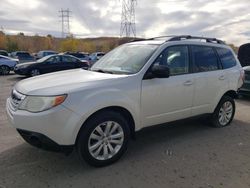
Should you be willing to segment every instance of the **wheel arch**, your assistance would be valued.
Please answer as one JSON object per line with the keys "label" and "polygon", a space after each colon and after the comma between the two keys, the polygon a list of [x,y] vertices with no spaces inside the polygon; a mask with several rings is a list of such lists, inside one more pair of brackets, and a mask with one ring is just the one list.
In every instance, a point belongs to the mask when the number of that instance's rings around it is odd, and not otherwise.
{"label": "wheel arch", "polygon": [[[232,90],[230,90],[226,92],[221,98],[225,96],[229,96],[233,98],[234,99],[238,97],[236,96],[238,96],[236,91]],[[221,100],[221,99],[220,98],[220,100]]]}
{"label": "wheel arch", "polygon": [[88,120],[89,121],[92,118],[99,113],[106,111],[112,111],[120,113],[126,120],[128,120],[129,127],[131,134],[131,136],[134,140],[135,136],[135,122],[134,117],[133,117],[131,112],[127,109],[123,107],[119,106],[108,106],[110,107],[105,107],[96,111],[89,116],[83,123],[80,128],[77,134],[77,136],[75,142],[76,144],[80,133],[83,128],[84,130],[84,126]]}

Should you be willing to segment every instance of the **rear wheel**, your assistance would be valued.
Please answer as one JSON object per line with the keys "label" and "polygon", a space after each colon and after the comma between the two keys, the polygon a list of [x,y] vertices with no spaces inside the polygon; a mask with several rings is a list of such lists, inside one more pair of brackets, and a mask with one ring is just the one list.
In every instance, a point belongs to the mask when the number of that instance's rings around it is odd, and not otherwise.
{"label": "rear wheel", "polygon": [[212,115],[212,125],[215,127],[219,127],[217,128],[228,126],[232,121],[234,117],[235,113],[235,103],[233,98],[229,96],[224,96],[219,103],[216,108],[213,114]]}
{"label": "rear wheel", "polygon": [[85,160],[90,165],[99,167],[108,165],[113,163],[119,159],[127,149],[127,145],[130,137],[130,131],[129,126],[127,122],[121,114],[116,112],[110,111],[105,111],[95,115],[82,126],[84,127],[80,130],[77,142],[77,148],[80,158]]}
{"label": "rear wheel", "polygon": [[40,73],[39,69],[33,69],[30,71],[30,75],[31,77],[40,75]]}
{"label": "rear wheel", "polygon": [[5,75],[9,74],[10,72],[10,68],[7,66],[4,65],[0,66],[0,74]]}

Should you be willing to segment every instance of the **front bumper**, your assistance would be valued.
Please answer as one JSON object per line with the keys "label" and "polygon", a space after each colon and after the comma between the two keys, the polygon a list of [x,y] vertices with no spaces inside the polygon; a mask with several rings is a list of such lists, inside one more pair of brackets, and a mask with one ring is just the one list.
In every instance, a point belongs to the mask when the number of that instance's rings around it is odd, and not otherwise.
{"label": "front bumper", "polygon": [[25,69],[18,69],[15,67],[13,71],[17,74],[22,75],[27,75],[28,73],[29,72]]}
{"label": "front bumper", "polygon": [[73,150],[74,146],[73,145],[63,146],[65,145],[60,145],[55,142],[46,136],[42,134],[34,132],[18,129],[17,128],[18,133],[22,136],[24,140],[33,146],[50,151],[60,152],[67,153],[71,153]]}
{"label": "front bumper", "polygon": [[247,95],[250,96],[250,80],[245,80],[245,81],[242,87],[240,88],[239,93],[239,94],[243,95]]}
{"label": "front bumper", "polygon": [[24,130],[29,132],[33,132],[41,134],[47,137],[51,140],[58,145],[69,146],[75,144],[76,136],[77,138],[78,128],[82,122],[81,118],[79,115],[67,108],[62,105],[60,105],[49,110],[37,113],[32,113],[27,111],[21,110],[13,110],[11,103],[11,98],[7,98],[6,109],[9,121],[17,129]]}

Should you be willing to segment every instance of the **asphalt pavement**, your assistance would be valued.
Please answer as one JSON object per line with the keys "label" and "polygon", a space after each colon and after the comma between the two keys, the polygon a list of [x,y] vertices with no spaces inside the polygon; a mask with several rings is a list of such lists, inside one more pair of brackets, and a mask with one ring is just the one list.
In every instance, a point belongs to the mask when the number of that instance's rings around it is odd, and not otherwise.
{"label": "asphalt pavement", "polygon": [[131,188],[161,188],[245,188],[250,187],[250,98],[244,98],[238,99],[236,103],[237,109],[235,118],[231,125],[227,127],[218,129],[209,126],[205,119],[193,119],[171,123],[164,125],[145,129],[137,133],[135,141],[131,141],[127,152],[118,162],[110,166],[102,168],[94,168],[79,160],[75,152],[68,156],[58,153],[44,151],[33,147],[24,142],[13,127],[8,123],[5,110],[5,103],[7,98],[10,94],[12,86],[23,77],[12,74],[7,76],[0,76],[0,188],[26,187],[57,187],[61,188],[68,187],[97,187],[118,188],[122,187]]}

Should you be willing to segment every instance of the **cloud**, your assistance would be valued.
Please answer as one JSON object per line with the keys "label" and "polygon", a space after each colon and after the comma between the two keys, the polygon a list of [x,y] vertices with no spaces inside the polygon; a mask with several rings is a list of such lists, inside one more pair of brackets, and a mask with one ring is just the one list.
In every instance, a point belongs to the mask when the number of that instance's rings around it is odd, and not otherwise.
{"label": "cloud", "polygon": [[[212,37],[217,37],[232,43],[239,45],[242,43],[248,42],[249,38],[250,23],[250,14],[248,8],[250,4],[249,0],[234,1],[234,0],[142,0],[138,0],[136,7],[136,24],[137,36],[142,37],[151,37],[160,35],[181,34],[185,34],[200,35]],[[0,26],[4,27],[6,32],[10,32],[21,31],[28,34],[35,34],[44,35],[51,34],[55,36],[60,36],[61,27],[59,15],[59,10],[68,8],[72,11],[71,24],[71,31],[76,37],[99,36],[119,36],[121,12],[121,0],[87,0],[83,1],[77,0],[29,0],[25,1],[19,0],[2,0],[0,10]]]}

